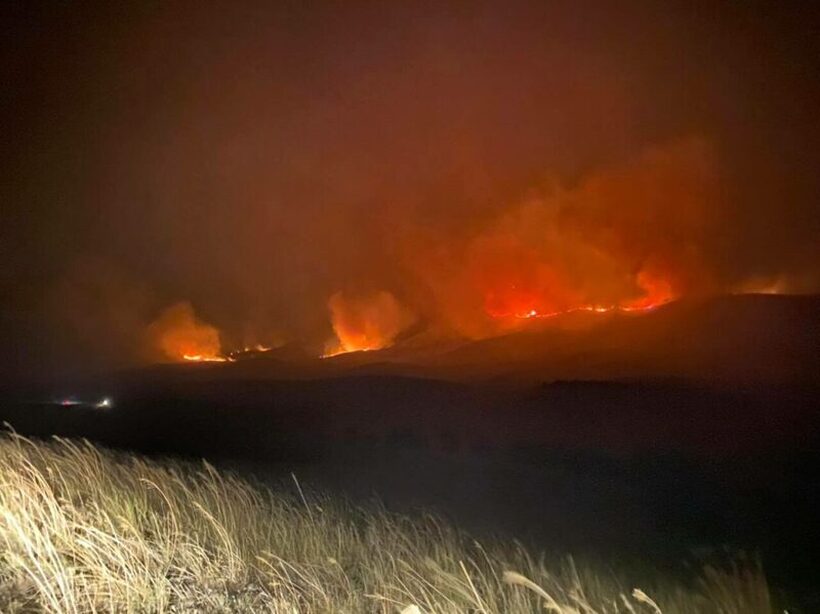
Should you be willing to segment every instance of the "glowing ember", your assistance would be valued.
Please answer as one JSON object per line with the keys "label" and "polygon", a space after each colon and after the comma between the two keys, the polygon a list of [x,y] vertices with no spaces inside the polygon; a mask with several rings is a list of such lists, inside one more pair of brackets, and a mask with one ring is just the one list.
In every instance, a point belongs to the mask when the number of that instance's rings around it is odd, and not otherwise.
{"label": "glowing ember", "polygon": [[547,313],[540,313],[534,310],[524,314],[515,314],[514,317],[521,319],[546,318],[551,318],[567,314],[581,312],[586,312],[599,314],[612,313],[622,313],[650,311],[670,301],[662,301],[664,302],[646,304],[638,306],[625,306],[621,305],[611,306],[585,306]]}
{"label": "glowing ember", "polygon": [[195,355],[190,355],[186,354],[182,356],[185,361],[200,362],[225,362],[229,360],[227,357],[221,356],[206,356],[197,354]]}

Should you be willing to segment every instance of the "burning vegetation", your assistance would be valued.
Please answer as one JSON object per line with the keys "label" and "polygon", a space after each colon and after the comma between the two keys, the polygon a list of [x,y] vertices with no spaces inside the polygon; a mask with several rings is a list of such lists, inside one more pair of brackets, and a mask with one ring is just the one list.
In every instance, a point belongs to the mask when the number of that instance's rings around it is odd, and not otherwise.
{"label": "burning vegetation", "polygon": [[715,218],[722,196],[714,154],[708,141],[693,137],[645,151],[630,162],[594,173],[567,188],[553,182],[517,204],[506,208],[465,239],[454,237],[426,237],[423,250],[415,243],[408,248],[406,261],[421,285],[431,288],[436,315],[450,328],[470,338],[488,337],[521,325],[521,321],[579,311],[598,313],[645,311],[684,296],[714,292],[716,272],[706,262],[716,228]]}
{"label": "burning vegetation", "polygon": [[328,303],[333,328],[336,338],[326,343],[324,357],[330,357],[342,353],[375,350],[389,347],[400,333],[415,322],[416,316],[400,303],[389,291],[378,291],[364,295],[351,297],[342,292],[338,292],[332,295]]}
{"label": "burning vegetation", "polygon": [[166,360],[202,362],[221,362],[227,359],[222,355],[219,330],[213,326],[200,320],[196,315],[191,304],[187,302],[181,302],[173,305],[164,310],[154,322],[149,326],[148,333],[155,347],[160,351]]}
{"label": "burning vegetation", "polygon": [[[20,16],[19,32],[38,53],[22,53],[8,74],[14,110],[8,142],[21,164],[6,164],[7,264],[0,278],[9,304],[0,319],[4,334],[20,347],[6,367],[16,377],[30,370],[122,366],[150,360],[227,360],[257,343],[298,346],[312,355],[383,348],[423,331],[424,341],[490,338],[568,312],[640,312],[683,297],[740,292],[817,293],[818,225],[817,82],[809,65],[820,55],[800,48],[819,39],[799,15],[806,36],[782,36],[787,20],[735,10],[682,11],[668,3],[599,3],[593,18],[574,3],[525,0],[456,11],[442,3],[344,3],[344,9],[289,11],[204,8],[192,26],[190,13],[177,6],[98,24],[93,10],[44,47],[40,19]],[[200,317],[156,332],[146,345],[145,330],[161,310],[184,298]],[[72,130],[54,130],[61,119],[72,119]]]}
{"label": "burning vegetation", "polygon": [[[705,139],[692,137],[644,150],[629,161],[587,174],[568,186],[553,180],[470,226],[448,228],[446,233],[421,227],[418,219],[401,219],[402,232],[384,228],[383,233],[397,248],[396,262],[390,265],[392,288],[366,291],[333,291],[326,303],[334,337],[325,343],[322,356],[383,349],[393,345],[402,333],[418,322],[431,329],[470,339],[487,338],[526,325],[526,321],[579,312],[595,314],[644,312],[686,296],[706,295],[721,292],[720,273],[712,263],[723,196],[714,147]],[[152,339],[165,358],[181,361],[225,361],[260,352],[249,347],[230,353],[221,343],[219,329],[198,319],[190,303],[179,303],[167,309],[150,327]],[[384,264],[375,259],[355,276],[355,286],[376,287]]]}

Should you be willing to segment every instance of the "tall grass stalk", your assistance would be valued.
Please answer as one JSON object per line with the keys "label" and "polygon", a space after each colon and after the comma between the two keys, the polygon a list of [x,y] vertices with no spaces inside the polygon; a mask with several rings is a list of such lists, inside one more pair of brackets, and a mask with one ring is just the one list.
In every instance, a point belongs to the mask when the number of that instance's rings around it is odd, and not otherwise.
{"label": "tall grass stalk", "polygon": [[150,461],[136,456],[102,450],[89,443],[58,439],[34,443],[14,433],[0,437],[0,612],[157,612],[396,613],[413,614],[470,612],[492,614],[551,612],[562,614],[649,613],[679,613],[768,614],[773,611],[766,581],[758,565],[751,563],[724,570],[709,568],[688,587],[660,577],[628,578],[611,571],[578,567],[573,560],[536,558],[516,543],[480,544],[461,531],[429,515],[409,519],[376,507],[366,509],[329,496],[304,491],[297,481],[297,492],[275,492],[204,464]]}

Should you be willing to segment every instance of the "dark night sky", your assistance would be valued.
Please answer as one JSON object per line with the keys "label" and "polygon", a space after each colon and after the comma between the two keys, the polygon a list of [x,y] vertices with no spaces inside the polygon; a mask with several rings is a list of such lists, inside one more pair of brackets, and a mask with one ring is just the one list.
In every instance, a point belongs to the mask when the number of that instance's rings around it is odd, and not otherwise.
{"label": "dark night sky", "polygon": [[[313,3],[296,2],[130,3],[7,2],[2,6],[2,169],[0,221],[1,373],[8,375],[70,363],[94,366],[128,363],[143,358],[143,331],[165,306],[184,299],[232,340],[299,340],[320,345],[330,333],[327,300],[334,292],[387,290],[415,315],[448,327],[461,318],[473,329],[469,284],[499,244],[526,242],[533,259],[586,297],[627,292],[618,275],[657,261],[675,269],[681,292],[743,287],[745,283],[779,281],[788,292],[817,292],[820,255],[820,42],[820,24],[807,3],[665,2]],[[590,246],[608,245],[602,264]]]}

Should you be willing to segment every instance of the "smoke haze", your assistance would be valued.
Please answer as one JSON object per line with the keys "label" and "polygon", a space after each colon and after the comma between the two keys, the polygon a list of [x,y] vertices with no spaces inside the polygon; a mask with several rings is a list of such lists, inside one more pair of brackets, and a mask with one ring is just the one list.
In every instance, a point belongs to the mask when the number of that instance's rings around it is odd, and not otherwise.
{"label": "smoke haze", "polygon": [[169,353],[162,331],[172,320],[208,346],[216,338],[223,352],[249,344],[300,343],[320,354],[329,338],[356,345],[363,334],[391,341],[414,324],[476,339],[507,330],[524,315],[585,306],[636,308],[686,295],[736,291],[817,292],[820,257],[818,71],[817,25],[801,6],[727,3],[594,2],[583,7],[570,2],[355,4],[237,2],[207,7],[193,5],[64,7],[37,3],[5,8],[2,73],[5,92],[2,200],[2,331],[10,349],[1,369],[8,375],[28,369],[137,364]]}

